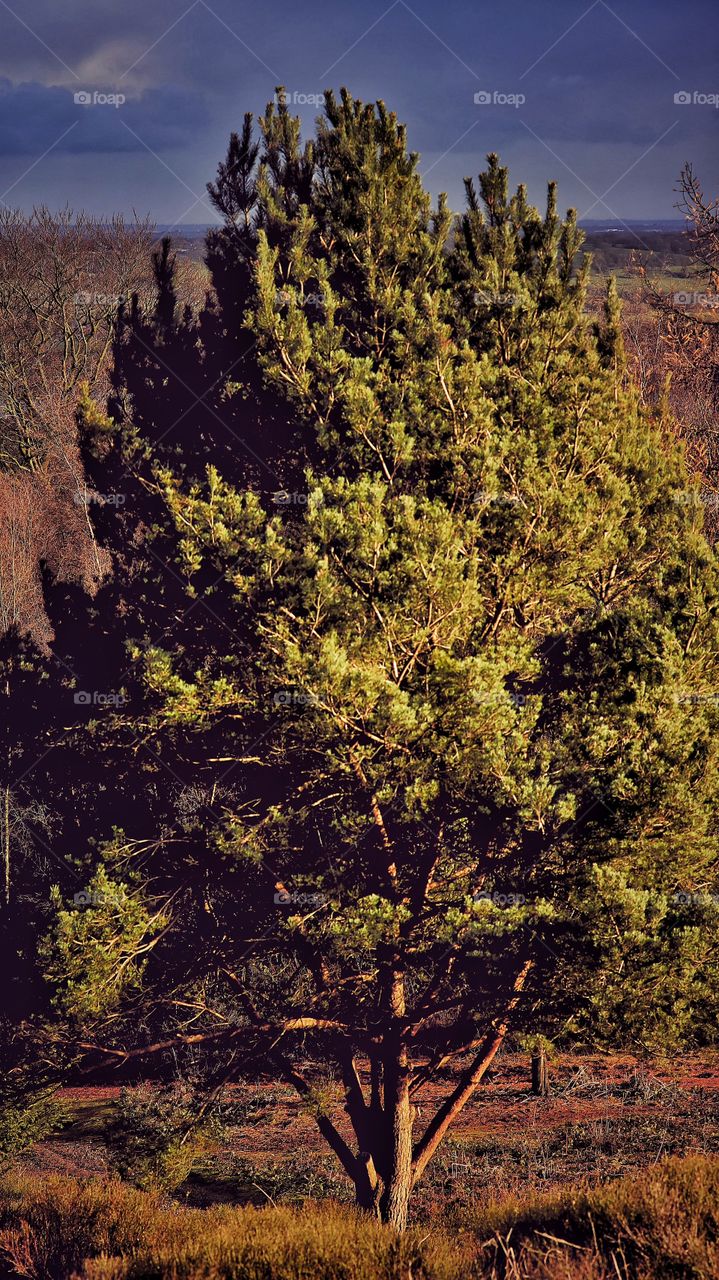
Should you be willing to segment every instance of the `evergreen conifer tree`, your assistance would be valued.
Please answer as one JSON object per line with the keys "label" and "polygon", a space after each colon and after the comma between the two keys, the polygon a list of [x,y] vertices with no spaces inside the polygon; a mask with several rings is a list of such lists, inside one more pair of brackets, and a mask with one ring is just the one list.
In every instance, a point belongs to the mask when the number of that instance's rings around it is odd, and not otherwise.
{"label": "evergreen conifer tree", "polygon": [[[169,907],[139,914],[136,880],[121,966],[100,972],[88,962],[106,937],[119,947],[118,917],[60,915],[54,965],[69,1015],[103,1014],[126,993],[125,1026],[163,1014],[155,1039],[132,1054],[203,1044],[220,1075],[269,1067],[297,1087],[356,1189],[358,1203],[400,1228],[406,1224],[411,1193],[450,1125],[472,1097],[508,1033],[571,1035],[586,1042],[669,1046],[699,1037],[715,1012],[717,817],[716,571],[680,453],[624,382],[614,294],[598,329],[586,314],[576,218],[559,219],[552,187],[544,217],[529,205],[522,187],[510,198],[506,172],[492,155],[452,242],[446,205],[433,212],[394,114],[343,95],[328,97],[309,165],[294,122],[270,109],[263,123],[269,154],[250,197],[250,132],[231,145],[228,168],[241,167],[237,193],[217,182],[231,237],[238,222],[253,266],[243,327],[253,332],[261,387],[293,422],[274,463],[298,484],[278,504],[258,485],[238,484],[210,464],[205,479],[189,482],[161,458],[155,474],[176,529],[178,553],[190,580],[211,568],[226,635],[196,662],[158,643],[137,647],[147,694],[141,733],[194,745],[200,770],[219,785],[231,770],[237,794],[208,804],[181,865],[170,844],[138,856],[136,872]],[[354,1136],[348,1143],[317,1080],[334,1062]],[[418,1132],[417,1099],[449,1063],[457,1067],[444,1099]],[[191,1027],[171,1023],[181,999],[191,1000]],[[113,1026],[109,1053],[125,1050],[119,1012]]]}

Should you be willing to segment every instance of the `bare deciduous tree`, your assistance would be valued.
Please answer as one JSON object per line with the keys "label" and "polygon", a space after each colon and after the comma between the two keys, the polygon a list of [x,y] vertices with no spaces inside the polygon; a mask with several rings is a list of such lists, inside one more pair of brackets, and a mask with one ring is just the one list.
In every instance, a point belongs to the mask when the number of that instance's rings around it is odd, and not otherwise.
{"label": "bare deciduous tree", "polygon": [[655,404],[666,395],[679,434],[683,437],[692,471],[701,478],[707,529],[715,537],[719,531],[719,200],[707,200],[690,163],[681,170],[678,207],[687,219],[687,232],[692,261],[692,285],[670,293],[645,278],[645,288],[639,302],[625,302],[623,312],[629,362],[645,402]]}
{"label": "bare deciduous tree", "polygon": [[150,227],[144,222],[127,223],[118,216],[107,222],[68,210],[55,215],[43,206],[28,215],[16,210],[0,210],[0,627],[28,634],[45,650],[53,635],[43,604],[41,569],[43,563],[57,579],[80,582],[92,593],[109,569],[109,557],[97,545],[86,500],[86,483],[77,439],[76,406],[82,395],[92,395],[101,402],[107,393],[107,370],[118,306],[135,292],[145,293],[150,287]]}

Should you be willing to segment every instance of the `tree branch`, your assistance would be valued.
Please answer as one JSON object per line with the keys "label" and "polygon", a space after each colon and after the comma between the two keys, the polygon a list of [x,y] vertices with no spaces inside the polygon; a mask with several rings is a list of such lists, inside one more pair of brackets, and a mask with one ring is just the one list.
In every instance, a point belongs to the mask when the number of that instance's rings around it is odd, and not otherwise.
{"label": "tree branch", "polygon": [[478,1054],[461,1077],[455,1089],[438,1110],[415,1148],[413,1159],[413,1183],[418,1180],[450,1125],[473,1094],[500,1047],[508,1029],[510,1016],[517,1004],[533,962],[528,959],[522,966],[513,984],[511,997],[507,1003],[500,1023],[490,1028],[482,1043]]}

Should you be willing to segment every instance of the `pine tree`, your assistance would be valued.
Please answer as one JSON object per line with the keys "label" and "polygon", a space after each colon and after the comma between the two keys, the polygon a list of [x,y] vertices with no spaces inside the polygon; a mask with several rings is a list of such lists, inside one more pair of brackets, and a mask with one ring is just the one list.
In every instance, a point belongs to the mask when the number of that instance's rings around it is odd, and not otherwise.
{"label": "pine tree", "polygon": [[[136,955],[146,969],[133,988],[129,1019],[153,991],[166,1018],[181,990],[193,993],[191,1038],[225,1074],[270,1066],[300,1092],[356,1189],[358,1203],[402,1228],[413,1188],[510,1032],[668,1046],[701,1035],[716,1008],[717,909],[704,892],[716,883],[716,571],[678,450],[642,411],[621,373],[612,296],[607,325],[595,331],[583,308],[585,275],[573,266],[580,241],[573,213],[560,222],[552,189],[542,218],[521,189],[509,198],[506,172],[492,156],[450,246],[450,218],[443,203],[433,213],[401,126],[383,104],[362,105],[345,92],[328,103],[314,148],[315,178],[290,205],[260,183],[249,315],[264,384],[298,426],[277,464],[297,474],[295,450],[306,460],[302,487],[275,504],[258,488],[235,485],[210,466],[205,481],[188,484],[167,465],[157,470],[188,576],[212,569],[229,635],[196,666],[157,644],[141,651],[148,701],[141,731],[194,742],[209,777],[232,771],[240,793],[204,810],[192,855],[180,868],[167,847],[142,865],[154,889],[175,893],[165,934]],[[312,1071],[335,1063],[355,1140],[346,1142]],[[449,1063],[457,1070],[442,1102],[417,1135],[417,1098]],[[273,181],[301,186],[280,145]],[[167,1036],[136,1052],[181,1048],[190,1032]],[[83,981],[76,964],[65,999],[82,1007]],[[284,120],[280,130],[297,156],[297,129]],[[72,955],[73,920],[65,915],[60,932]]]}
{"label": "pine tree", "polygon": [[177,296],[175,286],[176,256],[171,253],[171,238],[166,236],[162,238],[160,249],[153,252],[152,260],[156,297],[154,313],[155,321],[161,330],[169,330],[174,323],[177,304]]}

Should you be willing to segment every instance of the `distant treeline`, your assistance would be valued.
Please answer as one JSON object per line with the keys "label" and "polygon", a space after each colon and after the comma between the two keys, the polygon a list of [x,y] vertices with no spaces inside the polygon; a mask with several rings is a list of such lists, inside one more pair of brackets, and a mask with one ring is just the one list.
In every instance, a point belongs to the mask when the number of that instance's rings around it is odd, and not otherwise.
{"label": "distant treeline", "polygon": [[690,258],[691,248],[688,235],[683,231],[652,231],[637,233],[629,229],[613,232],[590,232],[586,233],[583,249],[584,254],[591,253],[595,269],[601,272],[626,265],[631,253],[643,261],[651,254],[663,259],[674,257]]}

